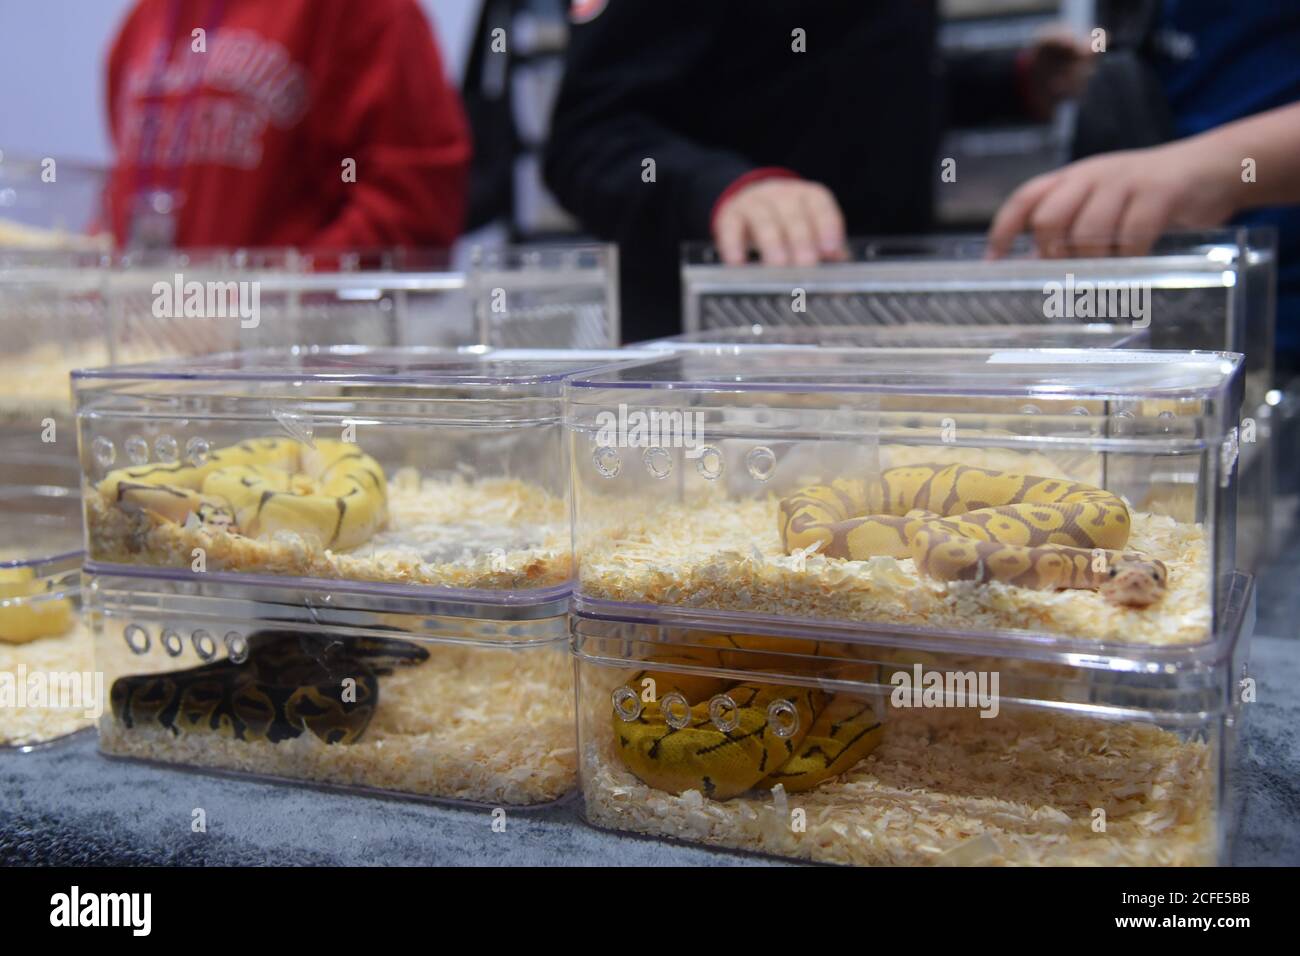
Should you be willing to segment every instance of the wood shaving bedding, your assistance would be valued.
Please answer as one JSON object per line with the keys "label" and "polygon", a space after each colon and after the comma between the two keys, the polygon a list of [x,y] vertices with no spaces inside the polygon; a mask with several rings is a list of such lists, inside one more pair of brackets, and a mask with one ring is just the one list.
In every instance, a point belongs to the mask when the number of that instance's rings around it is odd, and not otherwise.
{"label": "wood shaving bedding", "polygon": [[[806,554],[785,555],[781,549],[777,520],[778,498],[731,500],[720,495],[707,500],[665,505],[642,517],[627,518],[628,508],[623,502],[621,516],[583,522],[578,543],[579,587],[583,595],[602,600],[774,614],[791,617],[867,621],[973,630],[1026,629],[1059,633],[1082,639],[1143,645],[1183,645],[1203,642],[1209,637],[1212,618],[1207,538],[1201,525],[1177,522],[1170,517],[1133,512],[1129,549],[1144,552],[1167,563],[1170,587],[1162,600],[1148,608],[1128,608],[1110,604],[1098,592],[1079,590],[1037,591],[1000,583],[938,582],[918,574],[911,559],[880,557],[857,561]],[[599,506],[588,500],[587,513]]]}
{"label": "wood shaving bedding", "polygon": [[194,548],[204,549],[207,569],[385,583],[499,590],[540,588],[564,584],[571,576],[570,537],[567,504],[543,489],[516,479],[423,479],[403,469],[390,482],[388,529],[377,534],[365,546],[347,553],[334,552],[300,536],[283,532],[267,539],[255,539],[203,527],[189,528],[139,512],[127,512],[92,487],[85,492],[90,554],[95,560],[124,564],[189,568]]}
{"label": "wood shaving bedding", "polygon": [[[1111,722],[1046,712],[1004,710],[992,720],[956,709],[889,710],[883,743],[855,768],[809,792],[788,794],[778,787],[770,793],[712,802],[696,790],[673,796],[642,783],[622,766],[614,751],[609,699],[600,677],[583,676],[581,768],[587,820],[598,826],[820,862],[859,865],[1214,865],[1217,842],[1211,747],[1147,724]],[[1097,809],[1105,810],[1105,832],[1094,831]],[[793,824],[795,810],[802,810],[806,824],[802,833]]]}
{"label": "wood shaving bedding", "polygon": [[[309,734],[276,744],[206,735],[176,736],[162,726],[125,729],[107,712],[100,721],[101,750],[114,755],[445,799],[519,807],[557,801],[576,787],[576,750],[574,740],[572,665],[565,644],[555,644],[514,649],[421,644],[430,654],[428,661],[381,678],[378,710],[360,740],[350,745],[327,745]],[[120,637],[100,647],[100,661],[113,676],[168,669],[156,646],[152,657],[132,655]]]}
{"label": "wood shaving bedding", "polygon": [[[77,613],[74,626],[65,634],[55,637],[46,637],[23,644],[11,644],[0,640],[0,674],[11,675],[16,683],[19,674],[85,674],[94,672],[93,647],[90,633],[81,616]],[[22,746],[44,742],[90,727],[93,722],[82,707],[64,708],[49,706],[0,706],[0,746]]]}

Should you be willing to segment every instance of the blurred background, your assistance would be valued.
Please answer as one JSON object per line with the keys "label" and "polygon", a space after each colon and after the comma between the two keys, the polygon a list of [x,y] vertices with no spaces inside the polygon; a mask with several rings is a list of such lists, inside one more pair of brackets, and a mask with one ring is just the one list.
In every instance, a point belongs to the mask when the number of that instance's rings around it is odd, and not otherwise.
{"label": "blurred background", "polygon": [[[578,227],[545,187],[540,166],[553,103],[560,86],[568,28],[568,0],[419,0],[433,27],[449,80],[460,90],[475,134],[468,227],[482,238],[525,241],[575,235]],[[5,96],[0,147],[10,158],[56,157],[67,164],[103,168],[113,160],[106,113],[106,58],[112,41],[134,0],[46,0],[0,4],[0,82],[6,90],[23,90],[26,96]],[[985,226],[1002,198],[1030,175],[1061,164],[1067,158],[1072,105],[1065,104],[1049,122],[1000,124],[949,131],[941,155],[956,158],[963,174],[953,188],[939,191],[937,217],[944,227],[967,229]],[[1094,0],[943,0],[940,45],[947,51],[1011,51],[1025,47],[1044,27],[1066,23],[1085,36],[1096,15]],[[506,57],[486,56],[494,25],[507,24],[512,43]]]}

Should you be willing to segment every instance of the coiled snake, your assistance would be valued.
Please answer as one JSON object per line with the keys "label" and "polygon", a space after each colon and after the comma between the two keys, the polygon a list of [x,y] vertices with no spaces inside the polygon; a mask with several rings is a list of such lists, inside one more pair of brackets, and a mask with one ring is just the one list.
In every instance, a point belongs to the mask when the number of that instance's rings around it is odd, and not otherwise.
{"label": "coiled snake", "polygon": [[[752,790],[782,785],[788,793],[808,790],[854,766],[879,744],[884,729],[870,702],[845,694],[834,695],[806,686],[740,682],[697,674],[642,670],[616,692],[613,725],[615,744],[625,767],[652,787],[674,793],[696,790],[713,799],[724,800]],[[703,647],[679,647],[660,663],[702,668],[753,666],[758,659],[753,652],[817,653],[818,642],[726,633],[702,637]],[[874,667],[866,664],[840,670],[839,677],[871,681]],[[655,699],[628,709],[629,694],[652,686]]]}
{"label": "coiled snake", "polygon": [[[1142,608],[1161,598],[1167,585],[1167,567],[1158,560],[1123,549],[1130,535],[1130,515],[1122,498],[1083,483],[957,465],[923,464],[887,469],[877,481],[845,480],[802,488],[780,502],[779,529],[786,552],[815,547],[825,556],[861,560],[880,555],[912,558],[920,572],[938,580],[996,581],[1037,589],[1097,589],[1112,603]],[[852,767],[878,745],[883,729],[869,702],[844,694],[832,695],[802,686],[729,682],[705,676],[645,670],[632,677],[632,689],[650,679],[656,687],[657,698],[630,711],[618,705],[630,699],[626,687],[616,691],[613,727],[617,750],[626,767],[650,786],[675,793],[695,789],[718,800],[782,783],[788,791],[808,790]],[[717,668],[728,651],[683,647],[662,661],[692,668]],[[705,642],[741,650],[781,639],[726,635]],[[790,640],[805,657],[818,642]],[[772,706],[786,710],[784,726]]]}
{"label": "coiled snake", "polygon": [[120,507],[138,509],[177,524],[193,523],[255,538],[288,530],[314,539],[326,547],[344,551],[362,544],[387,523],[387,484],[382,466],[352,443],[319,438],[310,446],[291,439],[261,438],[212,451],[202,464],[153,464],[118,469],[109,473],[98,486],[101,493]]}
{"label": "coiled snake", "polygon": [[227,658],[177,672],[124,676],[114,681],[110,693],[112,713],[123,728],[160,727],[176,735],[213,734],[239,740],[277,743],[309,733],[327,744],[354,744],[367,728],[379,702],[379,678],[392,673],[395,667],[419,664],[428,658],[427,651],[413,643],[394,639],[349,638],[341,639],[298,631],[265,631],[249,636],[247,658],[239,663]]}
{"label": "coiled snake", "polygon": [[821,555],[858,560],[880,555],[913,559],[919,572],[938,580],[998,581],[1034,589],[1095,589],[1115,605],[1146,606],[1161,598],[1167,586],[1167,568],[1162,562],[1134,552],[1122,551],[1130,534],[1130,515],[1123,500],[1110,492],[1082,483],[959,465],[922,464],[888,469],[876,481],[844,480],[803,488],[781,501],[779,515],[781,539],[786,551],[817,546]]}

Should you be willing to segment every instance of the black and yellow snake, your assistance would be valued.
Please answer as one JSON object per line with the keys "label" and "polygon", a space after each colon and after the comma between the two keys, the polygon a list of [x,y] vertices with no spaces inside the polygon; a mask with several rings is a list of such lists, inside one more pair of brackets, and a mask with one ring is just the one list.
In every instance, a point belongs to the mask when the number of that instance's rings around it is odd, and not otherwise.
{"label": "black and yellow snake", "polygon": [[[884,734],[879,715],[869,701],[851,695],[833,694],[806,686],[737,681],[697,674],[648,669],[638,672],[615,694],[613,728],[616,748],[625,766],[642,781],[673,794],[695,789],[714,799],[725,800],[749,791],[782,785],[788,793],[808,790],[854,766],[877,746]],[[737,634],[697,636],[698,647],[676,647],[660,663],[691,668],[751,668],[763,660],[774,668],[797,666],[798,658],[766,656],[819,653],[819,642]],[[839,664],[838,678],[874,681],[874,666]],[[625,706],[650,681],[655,698],[643,705]]]}
{"label": "black and yellow snake", "polygon": [[305,631],[262,631],[248,637],[246,658],[238,663],[228,658],[176,672],[123,676],[114,681],[110,694],[113,715],[123,728],[161,728],[175,735],[212,734],[240,740],[276,743],[309,733],[327,744],[353,744],[363,735],[379,703],[380,677],[391,674],[396,667],[418,664],[429,658],[426,650],[410,642],[393,639],[335,638]]}
{"label": "black and yellow snake", "polygon": [[354,443],[318,438],[310,446],[291,439],[257,438],[209,452],[203,463],[158,463],[115,469],[100,482],[99,492],[121,508],[142,510],[177,525],[196,520],[200,525],[252,537],[266,537],[282,530],[307,536],[334,550],[348,550],[362,544],[387,523],[387,483],[382,467]]}

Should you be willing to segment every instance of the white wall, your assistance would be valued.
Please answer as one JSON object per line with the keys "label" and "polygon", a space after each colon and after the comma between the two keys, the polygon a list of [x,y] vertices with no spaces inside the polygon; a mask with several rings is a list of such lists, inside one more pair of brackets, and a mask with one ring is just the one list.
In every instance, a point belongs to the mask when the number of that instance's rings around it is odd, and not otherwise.
{"label": "white wall", "polygon": [[[118,25],[132,5],[133,0],[0,0],[0,150],[14,156],[49,157],[106,164],[111,156],[104,114],[104,60]],[[461,76],[473,28],[476,23],[480,0],[420,0],[439,36],[448,73],[456,79]]]}

